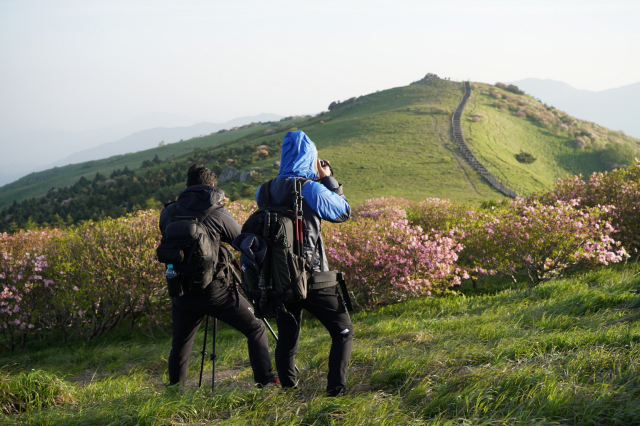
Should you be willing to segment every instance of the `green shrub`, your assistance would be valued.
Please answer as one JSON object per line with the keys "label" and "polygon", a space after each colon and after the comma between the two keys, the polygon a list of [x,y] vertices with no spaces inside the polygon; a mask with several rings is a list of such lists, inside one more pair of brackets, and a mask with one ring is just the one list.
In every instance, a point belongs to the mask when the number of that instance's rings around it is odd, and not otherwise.
{"label": "green shrub", "polygon": [[526,93],[520,89],[516,86],[512,84],[510,85],[509,85],[504,89],[512,93],[520,95],[522,95]]}
{"label": "green shrub", "polygon": [[635,154],[633,149],[629,144],[608,143],[605,147],[599,154],[601,160],[609,169],[622,168],[632,164]]}
{"label": "green shrub", "polygon": [[529,164],[533,163],[538,159],[531,154],[532,153],[521,151],[521,152],[515,155],[515,157],[520,163]]}

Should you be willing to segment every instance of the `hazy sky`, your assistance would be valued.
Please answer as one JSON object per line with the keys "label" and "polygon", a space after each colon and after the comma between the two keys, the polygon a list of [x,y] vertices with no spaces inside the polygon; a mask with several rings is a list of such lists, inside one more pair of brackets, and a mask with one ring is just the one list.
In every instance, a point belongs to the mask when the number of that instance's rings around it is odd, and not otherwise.
{"label": "hazy sky", "polygon": [[411,83],[429,72],[453,79],[488,82],[513,81],[530,77],[557,79],[578,88],[597,91],[640,82],[640,1],[542,0],[469,0],[315,1],[117,0],[0,0],[0,129],[46,127],[77,131],[118,124],[149,112],[184,114],[198,120],[222,122],[235,117],[267,112],[285,115],[315,113],[326,109],[330,102]]}

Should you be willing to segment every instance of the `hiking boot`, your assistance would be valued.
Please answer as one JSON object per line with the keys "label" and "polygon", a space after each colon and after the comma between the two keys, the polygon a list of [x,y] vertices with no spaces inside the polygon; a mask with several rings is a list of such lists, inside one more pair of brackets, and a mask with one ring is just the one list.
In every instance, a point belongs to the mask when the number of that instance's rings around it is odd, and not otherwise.
{"label": "hiking boot", "polygon": [[346,395],[347,391],[347,389],[343,388],[336,388],[338,389],[327,390],[326,395],[328,397],[337,397]]}
{"label": "hiking boot", "polygon": [[281,388],[280,382],[278,378],[276,377],[273,381],[266,384],[262,384],[258,383],[257,386],[257,387],[262,389],[264,388],[273,386],[275,388]]}

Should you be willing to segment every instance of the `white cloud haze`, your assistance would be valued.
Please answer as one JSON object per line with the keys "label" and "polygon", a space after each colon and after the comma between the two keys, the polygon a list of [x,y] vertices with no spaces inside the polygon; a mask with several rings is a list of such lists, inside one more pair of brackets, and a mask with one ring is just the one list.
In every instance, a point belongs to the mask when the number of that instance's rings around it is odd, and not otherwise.
{"label": "white cloud haze", "polygon": [[233,118],[266,112],[287,115],[320,112],[332,101],[408,84],[431,71],[443,77],[492,83],[535,77],[563,81],[579,89],[602,90],[640,82],[640,1],[531,1],[510,0],[465,1],[415,0],[375,1],[369,0],[308,2],[247,0],[234,2],[185,0],[157,1],[116,0],[80,1],[22,1],[0,0],[0,145],[8,156],[22,156],[20,149],[44,147],[53,140],[25,140],[25,134],[41,127],[75,132],[117,125],[151,112],[186,116],[183,126],[200,121],[223,122]]}

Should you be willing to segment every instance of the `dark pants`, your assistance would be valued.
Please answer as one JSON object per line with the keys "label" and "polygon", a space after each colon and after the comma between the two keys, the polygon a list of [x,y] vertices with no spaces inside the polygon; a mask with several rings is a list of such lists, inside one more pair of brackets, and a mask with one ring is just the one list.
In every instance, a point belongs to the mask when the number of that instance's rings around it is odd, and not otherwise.
{"label": "dark pants", "polygon": [[286,307],[291,316],[280,312],[277,319],[279,338],[275,352],[275,360],[280,381],[283,387],[293,387],[297,385],[295,366],[295,356],[297,352],[302,316],[302,310],[305,309],[317,318],[328,331],[332,339],[331,349],[329,355],[327,392],[334,395],[347,388],[346,375],[351,354],[353,337],[353,327],[341,296],[336,286],[324,289],[309,292],[306,299],[292,303],[287,303]]}
{"label": "dark pants", "polygon": [[[251,305],[230,286],[226,286],[218,281],[214,281],[201,292],[196,294],[192,293],[172,299],[172,324],[173,336],[172,347],[169,359],[169,378],[171,385],[183,381],[187,378],[189,358],[196,333],[205,315],[217,318],[241,332],[247,337],[249,357],[254,374],[255,382],[262,384],[267,384],[275,381],[275,376],[272,370],[268,347],[267,334],[263,323],[255,317]],[[239,296],[239,307],[235,306]]]}

